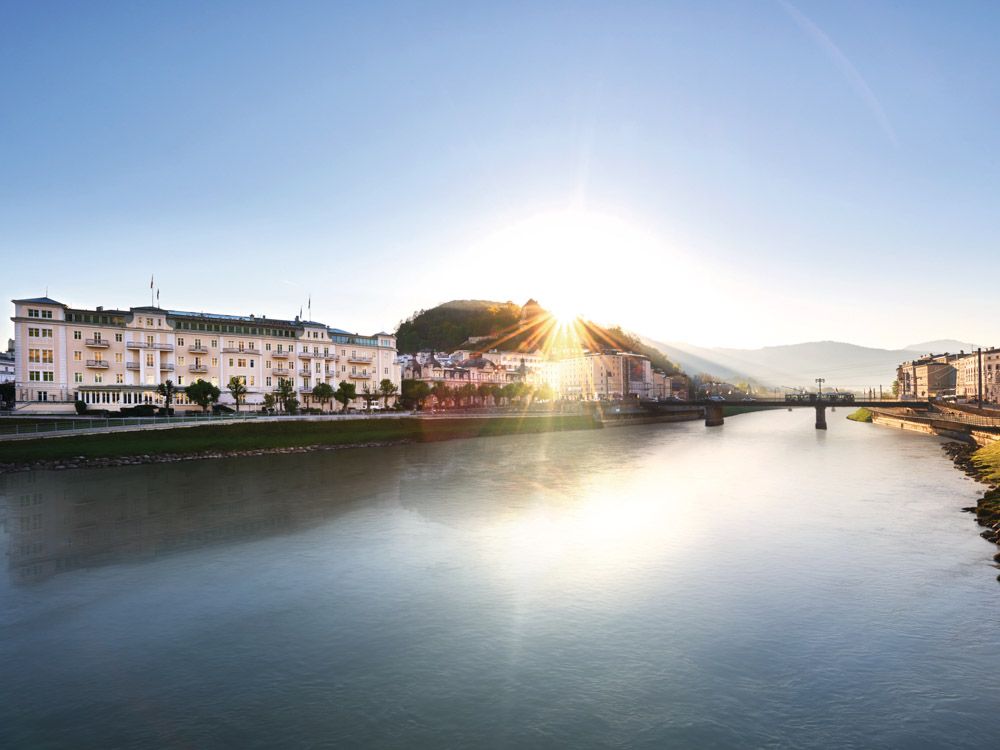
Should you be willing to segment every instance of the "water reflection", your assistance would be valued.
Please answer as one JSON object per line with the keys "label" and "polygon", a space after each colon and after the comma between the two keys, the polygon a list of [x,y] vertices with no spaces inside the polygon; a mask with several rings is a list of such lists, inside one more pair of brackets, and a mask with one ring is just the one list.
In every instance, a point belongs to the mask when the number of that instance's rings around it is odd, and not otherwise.
{"label": "water reflection", "polygon": [[1000,728],[996,623],[1000,615],[992,552],[962,508],[976,493],[927,437],[839,421],[820,437],[800,412],[740,416],[716,431],[686,424],[156,466],[7,476],[1,487],[10,584],[0,577],[0,747],[391,747],[942,746],[990,746]]}
{"label": "water reflection", "polygon": [[0,477],[0,527],[6,531],[9,581],[16,585],[40,582],[67,571],[108,565],[127,560],[147,560],[181,551],[292,532],[327,521],[358,505],[385,498],[398,499],[401,453],[389,449],[375,456],[371,452],[351,451],[308,455],[301,454],[89,470],[27,472]]}

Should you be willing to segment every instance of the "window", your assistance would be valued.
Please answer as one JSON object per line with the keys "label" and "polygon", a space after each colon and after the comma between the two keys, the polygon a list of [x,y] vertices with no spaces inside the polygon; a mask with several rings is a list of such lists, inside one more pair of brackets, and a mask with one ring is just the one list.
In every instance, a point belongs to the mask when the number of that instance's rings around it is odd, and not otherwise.
{"label": "window", "polygon": [[46,349],[42,351],[42,363],[53,364],[53,350]]}
{"label": "window", "polygon": [[153,319],[151,318],[146,318],[146,325],[148,326],[152,326],[153,324]]}
{"label": "window", "polygon": [[33,309],[29,308],[28,311],[28,317],[31,317],[36,318],[40,317],[39,310],[37,309]]}
{"label": "window", "polygon": [[154,367],[154,355],[151,353],[147,353],[146,356],[145,363],[147,367]]}
{"label": "window", "polygon": [[103,374],[97,373],[99,374],[95,374],[94,378],[94,382],[98,384],[99,384],[103,382]]}
{"label": "window", "polygon": [[123,341],[123,335],[120,333],[116,333],[115,336],[115,341],[119,343]]}
{"label": "window", "polygon": [[118,373],[120,374],[116,374],[116,383],[119,384],[123,384],[124,382],[124,378],[123,374]]}
{"label": "window", "polygon": [[266,360],[264,365],[265,369],[271,369],[271,362],[270,360]]}
{"label": "window", "polygon": [[41,361],[40,358],[40,349],[29,349],[29,362],[33,363],[37,363]]}
{"label": "window", "polygon": [[254,386],[255,384],[255,378],[252,374],[249,378],[249,384],[250,386]]}
{"label": "window", "polygon": [[182,366],[185,365],[186,359],[184,356],[178,356],[177,361],[178,359],[178,365]]}
{"label": "window", "polygon": [[272,378],[270,377],[266,377],[266,386],[271,387],[272,385]]}
{"label": "window", "polygon": [[50,319],[54,316],[53,315],[51,310],[42,310],[41,313],[41,317],[43,318]]}
{"label": "window", "polygon": [[239,358],[237,361],[237,366],[241,368],[245,368],[247,365],[247,360],[243,358]]}
{"label": "window", "polygon": [[41,380],[41,376],[39,371],[29,371],[29,381],[36,381],[36,382]]}
{"label": "window", "polygon": [[213,367],[217,367],[219,361],[217,357],[212,357],[211,362]]}
{"label": "window", "polygon": [[120,353],[115,353],[115,362],[118,363],[122,363],[123,359],[123,355],[119,352]]}
{"label": "window", "polygon": [[177,384],[180,386],[184,385],[184,376],[180,374],[177,378]]}
{"label": "window", "polygon": [[31,337],[37,337],[41,334],[39,334],[39,329],[37,328],[33,328],[29,327],[28,330],[28,336]]}
{"label": "window", "polygon": [[264,349],[265,347],[265,351],[271,351],[272,346],[271,343],[266,343]]}
{"label": "window", "polygon": [[218,344],[217,339],[212,339],[211,341],[211,345],[213,348],[218,346]]}
{"label": "window", "polygon": [[254,368],[255,364],[255,362],[252,358],[249,362],[249,366],[250,368]]}
{"label": "window", "polygon": [[74,374],[74,382],[77,383],[82,383],[83,381],[83,374],[78,372]]}
{"label": "window", "polygon": [[229,358],[228,361],[228,365],[229,367],[233,367],[234,365],[234,360],[233,358]]}
{"label": "window", "polygon": [[78,362],[82,360],[82,353],[79,351],[74,351],[73,354],[73,360]]}
{"label": "window", "polygon": [[82,337],[82,332],[78,330],[73,331],[73,336],[74,340],[80,340]]}

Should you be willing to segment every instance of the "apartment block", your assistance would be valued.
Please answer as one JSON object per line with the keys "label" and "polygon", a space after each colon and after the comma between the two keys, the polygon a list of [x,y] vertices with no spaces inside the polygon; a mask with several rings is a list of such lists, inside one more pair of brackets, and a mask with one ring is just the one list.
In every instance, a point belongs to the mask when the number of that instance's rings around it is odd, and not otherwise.
{"label": "apartment block", "polygon": [[955,361],[956,375],[956,396],[970,401],[979,399],[980,383],[980,361],[982,366],[982,400],[992,404],[1000,403],[1000,349],[992,348],[965,355]]}
{"label": "apartment block", "polygon": [[[325,381],[335,387],[341,381],[355,382],[358,392],[377,389],[382,379],[388,378],[399,388],[401,376],[396,360],[396,337],[384,332],[364,336],[312,321],[167,310],[155,307],[77,309],[47,297],[14,300],[16,401],[19,411],[72,411],[76,399],[98,408],[112,409],[143,403],[160,404],[156,386],[169,379],[181,390],[201,378],[218,386],[223,393],[220,404],[234,403],[225,386],[237,376],[248,389],[244,402],[251,407],[262,405],[265,393],[273,392],[281,378],[291,382],[304,406],[314,385]],[[194,408],[179,391],[175,406],[181,410]]]}

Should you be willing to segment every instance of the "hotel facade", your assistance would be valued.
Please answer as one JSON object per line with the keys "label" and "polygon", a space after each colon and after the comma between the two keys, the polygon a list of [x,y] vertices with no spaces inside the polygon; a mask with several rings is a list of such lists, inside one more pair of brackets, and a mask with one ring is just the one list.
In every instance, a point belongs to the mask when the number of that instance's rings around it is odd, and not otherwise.
{"label": "hotel facade", "polygon": [[43,412],[73,411],[76,400],[94,408],[115,409],[141,404],[163,404],[156,386],[170,379],[179,390],[174,405],[178,410],[199,409],[184,398],[183,389],[200,379],[213,383],[222,390],[220,404],[233,405],[227,386],[233,376],[239,378],[248,389],[243,404],[258,408],[282,379],[290,381],[302,406],[309,405],[311,388],[324,381],[336,389],[340,381],[355,383],[358,394],[377,391],[382,380],[387,378],[399,389],[401,383],[394,335],[384,332],[365,337],[312,321],[174,311],[153,307],[77,309],[47,297],[14,300],[16,409]]}

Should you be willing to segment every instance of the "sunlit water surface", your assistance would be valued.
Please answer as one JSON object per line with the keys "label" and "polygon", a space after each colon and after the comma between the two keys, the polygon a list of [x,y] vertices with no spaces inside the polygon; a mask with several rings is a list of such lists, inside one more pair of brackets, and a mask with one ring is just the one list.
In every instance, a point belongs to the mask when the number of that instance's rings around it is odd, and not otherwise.
{"label": "sunlit water surface", "polygon": [[847,422],[841,409],[822,434],[804,411],[745,414],[711,430],[694,423],[168,465],[14,475],[1,480],[6,571],[0,575],[0,747],[555,747],[782,746],[995,747],[1000,731],[1000,590],[988,545],[962,507],[974,503],[977,488],[952,467],[933,438]]}

